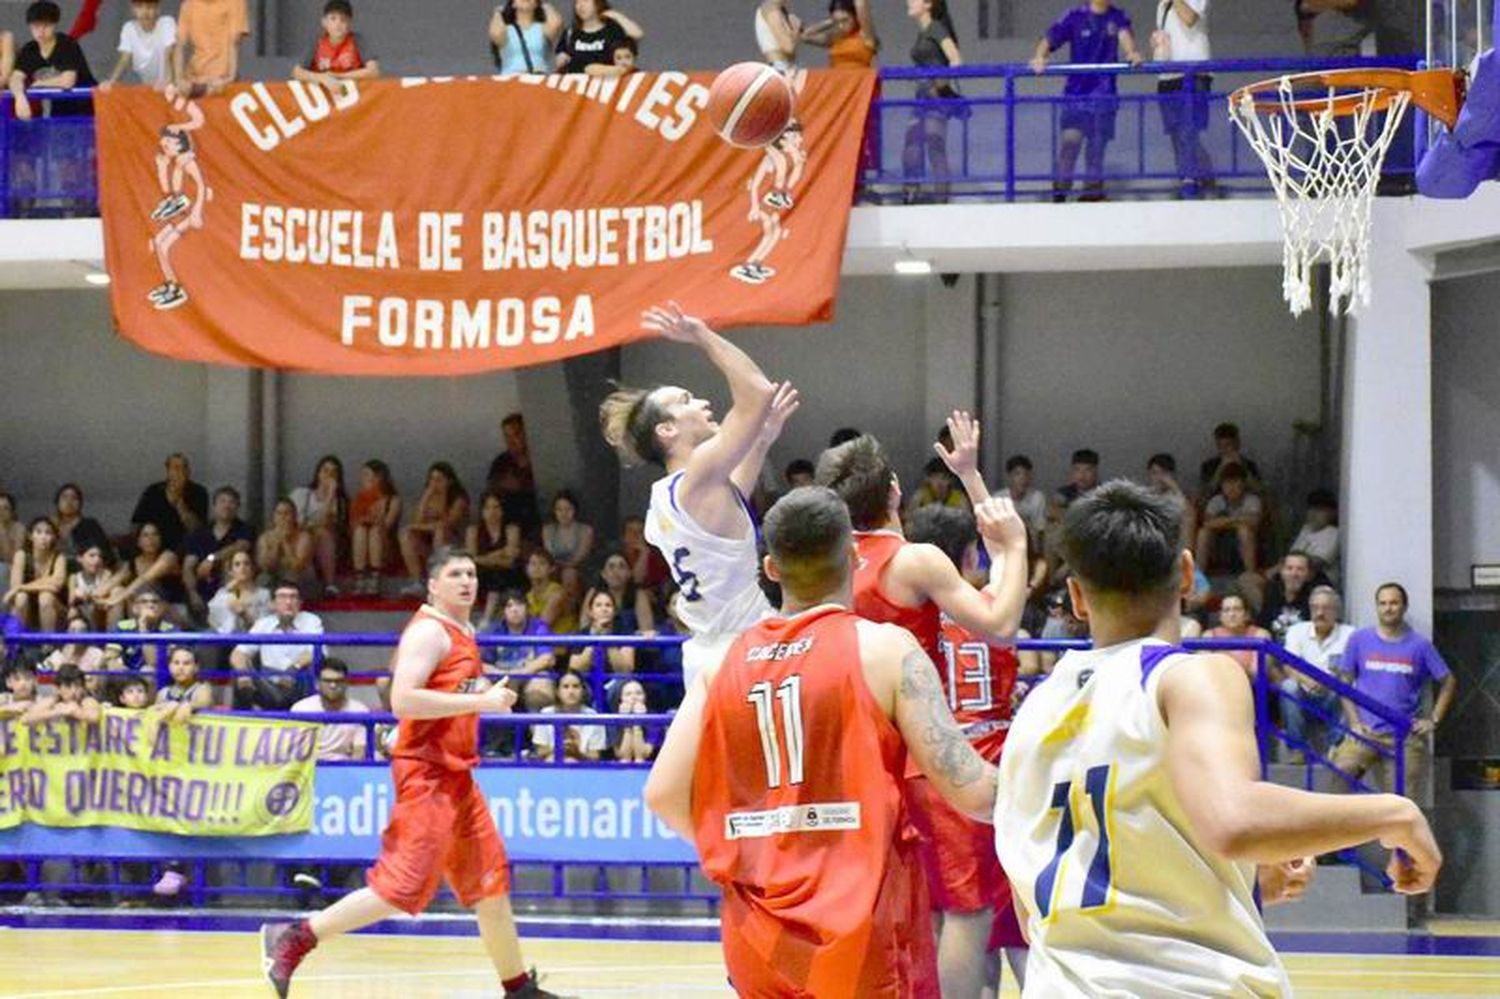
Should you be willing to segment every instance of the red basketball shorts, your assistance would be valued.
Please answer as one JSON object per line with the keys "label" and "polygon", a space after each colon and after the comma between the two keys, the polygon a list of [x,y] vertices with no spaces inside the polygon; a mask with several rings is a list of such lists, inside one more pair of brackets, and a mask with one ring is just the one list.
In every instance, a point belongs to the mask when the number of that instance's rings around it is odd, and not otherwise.
{"label": "red basketball shorts", "polygon": [[450,771],[419,761],[396,759],[391,765],[397,797],[390,821],[382,835],[382,853],[367,875],[367,884],[385,901],[413,915],[427,908],[445,877],[463,906],[470,907],[487,898],[505,895],[510,891],[508,858],[484,796],[468,770]]}
{"label": "red basketball shorts", "polygon": [[945,912],[972,913],[993,908],[1002,897],[1008,897],[1007,885],[995,849],[993,827],[973,820],[954,809],[937,791],[925,776],[906,780],[911,821],[921,836],[920,855],[934,909]]}

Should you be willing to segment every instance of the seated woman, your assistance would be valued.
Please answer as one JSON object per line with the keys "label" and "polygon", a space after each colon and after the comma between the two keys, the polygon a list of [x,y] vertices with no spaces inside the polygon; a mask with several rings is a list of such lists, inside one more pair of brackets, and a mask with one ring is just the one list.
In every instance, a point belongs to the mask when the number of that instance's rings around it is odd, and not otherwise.
{"label": "seated woman", "polygon": [[[1270,632],[1253,624],[1245,598],[1236,592],[1222,598],[1219,608],[1219,625],[1204,632],[1202,638],[1226,638],[1271,639]],[[1255,679],[1256,663],[1256,654],[1254,650],[1221,650],[1225,654],[1239,662],[1251,680]]]}
{"label": "seated woman", "polygon": [[220,634],[248,633],[255,621],[273,612],[270,591],[258,582],[256,565],[249,552],[239,551],[231,557],[227,570],[225,583],[208,602],[208,621],[211,631]]}
{"label": "seated woman", "polygon": [[66,559],[60,549],[56,528],[48,518],[40,517],[30,523],[27,533],[27,544],[14,554],[11,564],[9,587],[0,601],[0,607],[13,613],[29,629],[55,632],[63,623],[66,577]]}
{"label": "seated woman", "polygon": [[324,455],[317,463],[314,476],[309,485],[292,490],[289,498],[296,508],[299,524],[312,536],[316,573],[326,595],[338,596],[337,574],[340,549],[347,538],[350,514],[348,497],[345,488],[342,462],[335,455]]}
{"label": "seated woman", "polygon": [[[614,727],[610,743],[614,758],[620,762],[646,762],[652,759],[661,739],[661,732],[648,732],[644,725]],[[646,689],[640,681],[631,679],[618,686],[612,699],[614,712],[618,714],[648,714],[649,710]]]}
{"label": "seated woman", "polygon": [[385,568],[403,505],[386,462],[373,458],[361,467],[360,490],[353,499],[350,511],[350,545],[352,566],[356,577],[355,592],[364,595],[380,595],[380,576]]}
{"label": "seated woman", "polygon": [[157,525],[148,522],[139,526],[136,536],[136,554],[124,560],[116,574],[113,587],[103,600],[111,628],[124,618],[135,595],[148,588],[155,589],[167,605],[186,605],[186,594],[181,575],[180,562],[175,552],[163,548],[162,534]]}
{"label": "seated woman", "polygon": [[282,497],[274,505],[271,525],[257,538],[255,562],[261,572],[269,579],[289,578],[305,583],[310,575],[314,553],[314,540],[311,534],[302,528],[296,508],[290,498]]}
{"label": "seated woman", "polygon": [[633,577],[631,567],[624,553],[617,550],[607,556],[592,587],[588,590],[583,599],[583,606],[588,607],[595,592],[607,591],[613,598],[621,618],[628,631],[650,636],[655,633],[656,626],[654,605],[650,592],[644,587],[638,586]]}
{"label": "seated woman", "polygon": [[[636,648],[602,644],[570,647],[568,670],[589,678],[601,678],[635,673]],[[597,635],[627,635],[632,633],[621,618],[613,597],[607,590],[594,591],[586,607],[587,624],[579,630],[578,634]]]}
{"label": "seated woman", "polygon": [[[555,579],[555,566],[551,556],[545,549],[535,549],[529,554],[526,564],[526,574],[529,585],[525,595],[529,616],[540,620],[554,633],[562,633],[563,629],[558,625],[564,616],[563,600],[564,596],[562,585]],[[573,618],[576,625],[576,613]]]}
{"label": "seated woman", "polygon": [[524,585],[526,575],[519,565],[522,554],[522,536],[519,524],[505,523],[502,500],[498,494],[488,491],[482,497],[478,522],[466,528],[465,549],[473,557],[478,570],[479,592],[483,608],[479,628],[484,629],[499,611],[502,593]]}
{"label": "seated woman", "polygon": [[451,464],[441,461],[430,466],[425,487],[413,511],[413,520],[399,531],[400,548],[409,582],[402,592],[411,597],[425,594],[425,560],[435,548],[462,543],[469,512],[470,500]]}
{"label": "seated woman", "polygon": [[73,483],[65,483],[56,492],[54,502],[54,522],[58,530],[60,548],[69,559],[76,559],[85,547],[96,544],[106,546],[110,544],[108,535],[97,521],[83,514],[83,494],[81,488]]}
{"label": "seated woman", "polygon": [[[598,761],[607,746],[605,727],[600,725],[568,725],[564,730],[562,752],[565,762]],[[540,714],[594,714],[598,713],[588,704],[588,689],[580,677],[572,673],[564,673],[558,683],[556,705],[544,707]],[[549,761],[555,756],[555,731],[553,726],[544,723],[533,726],[531,739],[533,751],[537,758]]]}
{"label": "seated woman", "polygon": [[576,496],[570,490],[560,490],[553,499],[551,521],[543,526],[542,533],[543,546],[547,549],[560,567],[581,566],[586,563],[594,542],[594,531],[591,525],[578,521],[579,507]]}

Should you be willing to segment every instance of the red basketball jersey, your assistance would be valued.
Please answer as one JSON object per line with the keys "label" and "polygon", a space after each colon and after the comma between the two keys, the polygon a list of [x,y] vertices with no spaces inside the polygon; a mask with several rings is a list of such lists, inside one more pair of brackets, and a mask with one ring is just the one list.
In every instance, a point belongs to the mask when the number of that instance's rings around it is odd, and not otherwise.
{"label": "red basketball jersey", "polygon": [[939,647],[940,613],[936,604],[929,601],[918,607],[909,607],[895,603],[888,598],[883,588],[884,575],[891,560],[908,542],[900,535],[892,531],[854,532],[858,561],[853,580],[853,611],[859,616],[874,622],[895,624],[910,632],[936,664],[942,661]]}
{"label": "red basketball jersey", "polygon": [[710,687],[692,791],[693,822],[704,872],[724,888],[723,939],[731,979],[740,995],[906,996],[937,988],[926,895],[912,842],[905,836],[901,783],[906,751],[899,733],[871,694],[862,671],[855,615],[839,607],[823,607],[789,619],[771,618],[746,631],[731,647]]}
{"label": "red basketball jersey", "polygon": [[995,645],[946,617],[942,621],[940,642],[942,654],[937,661],[944,689],[955,717],[977,752],[991,763],[998,763],[1012,718],[1012,704],[1019,664],[1015,647]]}
{"label": "red basketball jersey", "polygon": [[[478,715],[471,714],[439,719],[403,719],[399,722],[397,743],[392,758],[419,760],[450,770],[472,769],[478,762],[477,746],[479,722]],[[424,606],[413,619],[412,623],[421,618],[437,621],[447,633],[451,643],[449,651],[429,676],[425,689],[454,693],[466,691],[484,672],[472,628]]]}

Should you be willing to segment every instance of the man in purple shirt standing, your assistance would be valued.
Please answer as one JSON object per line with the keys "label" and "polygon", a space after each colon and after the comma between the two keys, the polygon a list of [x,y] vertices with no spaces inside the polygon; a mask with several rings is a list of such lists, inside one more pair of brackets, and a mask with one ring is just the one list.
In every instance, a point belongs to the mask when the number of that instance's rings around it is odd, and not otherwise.
{"label": "man in purple shirt standing", "polygon": [[[1405,619],[1408,603],[1406,590],[1398,583],[1385,583],[1376,590],[1378,627],[1357,630],[1348,640],[1343,659],[1343,669],[1359,692],[1412,722],[1405,748],[1406,795],[1420,806],[1426,806],[1431,736],[1451,708],[1458,683],[1429,639],[1410,628]],[[1333,765],[1358,778],[1375,765],[1384,770],[1389,760],[1368,743],[1391,749],[1394,744],[1393,723],[1345,699],[1343,706],[1347,725],[1368,742],[1350,736],[1345,738],[1333,755]],[[1440,684],[1430,716],[1421,715],[1422,691],[1429,680]],[[1388,787],[1393,783],[1393,774],[1387,773],[1381,782]]]}
{"label": "man in purple shirt standing", "polygon": [[[1079,201],[1104,201],[1102,173],[1106,145],[1113,139],[1118,102],[1115,73],[1069,74],[1065,86],[1060,123],[1061,133],[1053,201],[1064,202],[1072,185],[1077,158],[1086,137],[1087,141],[1085,192]],[[1031,65],[1038,74],[1044,72],[1050,54],[1067,43],[1070,47],[1070,62],[1077,64],[1108,64],[1121,62],[1121,49],[1132,66],[1144,61],[1135,44],[1130,16],[1108,0],[1090,0],[1063,13],[1038,42]]]}

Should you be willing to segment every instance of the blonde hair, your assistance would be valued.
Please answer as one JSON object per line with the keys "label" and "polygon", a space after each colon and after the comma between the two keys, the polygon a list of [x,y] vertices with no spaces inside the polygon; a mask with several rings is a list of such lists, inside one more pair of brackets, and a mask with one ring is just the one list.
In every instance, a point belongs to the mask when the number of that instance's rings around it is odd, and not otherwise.
{"label": "blonde hair", "polygon": [[655,434],[656,425],[668,417],[659,405],[650,400],[655,389],[630,388],[616,384],[614,389],[599,406],[600,427],[605,441],[615,450],[626,467],[648,462],[664,465],[666,456]]}

